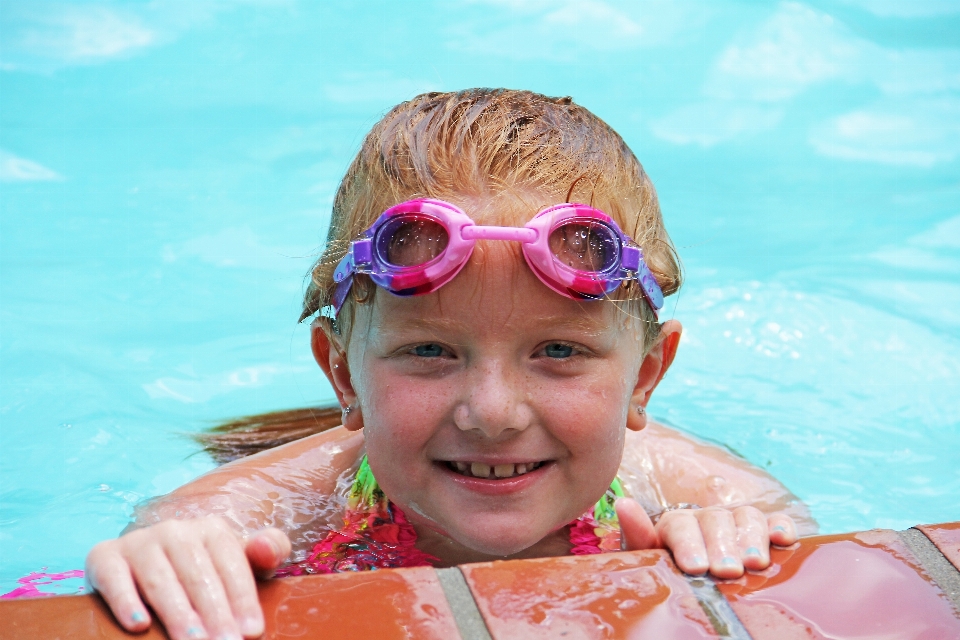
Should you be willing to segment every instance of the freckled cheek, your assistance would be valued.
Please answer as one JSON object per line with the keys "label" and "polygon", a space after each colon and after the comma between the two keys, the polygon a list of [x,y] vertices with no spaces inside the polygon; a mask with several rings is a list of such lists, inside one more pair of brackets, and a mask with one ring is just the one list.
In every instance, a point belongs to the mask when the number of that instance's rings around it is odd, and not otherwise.
{"label": "freckled cheek", "polygon": [[371,380],[370,384],[366,385],[362,403],[364,407],[365,427],[371,433],[391,439],[401,439],[408,443],[427,439],[450,411],[449,398],[445,385],[439,385],[432,381],[413,380],[403,377],[381,374]]}
{"label": "freckled cheek", "polygon": [[594,384],[566,385],[545,389],[540,400],[541,409],[548,411],[555,419],[576,429],[585,424],[624,426],[626,419],[625,407],[630,399],[622,384],[611,384],[606,380]]}
{"label": "freckled cheek", "polygon": [[622,451],[626,421],[626,405],[629,399],[624,385],[607,379],[566,388],[558,388],[550,396],[549,406],[551,431],[573,453],[578,469],[588,469],[591,476],[602,477],[615,475]]}

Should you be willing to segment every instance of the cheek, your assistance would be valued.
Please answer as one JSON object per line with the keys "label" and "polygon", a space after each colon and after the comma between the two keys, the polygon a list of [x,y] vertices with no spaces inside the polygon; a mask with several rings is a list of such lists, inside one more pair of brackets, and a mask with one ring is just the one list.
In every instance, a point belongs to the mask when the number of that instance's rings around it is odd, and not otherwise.
{"label": "cheek", "polygon": [[547,411],[552,415],[552,431],[582,463],[589,466],[597,473],[613,475],[619,465],[625,437],[627,414],[629,408],[630,392],[626,384],[615,378],[605,377],[593,382],[582,383],[571,388],[557,387],[549,394]]}
{"label": "cheek", "polygon": [[449,386],[437,381],[427,382],[406,376],[393,374],[387,367],[372,367],[364,372],[367,376],[360,399],[364,414],[364,426],[368,439],[400,441],[406,444],[423,441],[429,438],[448,412]]}

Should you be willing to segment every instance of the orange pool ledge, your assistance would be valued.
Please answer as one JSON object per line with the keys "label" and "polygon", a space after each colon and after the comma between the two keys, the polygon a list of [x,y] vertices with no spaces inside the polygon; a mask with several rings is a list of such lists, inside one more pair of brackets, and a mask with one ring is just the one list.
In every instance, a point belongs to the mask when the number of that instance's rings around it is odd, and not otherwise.
{"label": "orange pool ledge", "polygon": [[[728,582],[680,574],[667,553],[659,550],[586,556],[472,564],[449,569],[417,568],[325,576],[308,576],[263,582],[259,590],[267,621],[266,638],[356,638],[384,640],[395,638],[483,639],[584,638],[752,638],[756,640],[899,638],[960,639],[960,522],[920,526],[903,531],[880,530],[806,538],[791,547],[773,550],[771,567]],[[137,636],[121,631],[98,596],[62,596],[0,602],[0,639],[167,638],[158,625]]]}

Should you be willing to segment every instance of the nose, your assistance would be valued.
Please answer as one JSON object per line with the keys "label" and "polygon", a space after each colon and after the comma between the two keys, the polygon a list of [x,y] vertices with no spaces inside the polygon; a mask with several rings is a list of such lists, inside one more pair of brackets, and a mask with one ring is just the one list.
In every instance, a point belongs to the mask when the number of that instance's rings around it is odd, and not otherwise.
{"label": "nose", "polygon": [[510,365],[499,360],[491,360],[475,365],[468,379],[465,396],[455,409],[454,420],[458,428],[465,431],[478,431],[490,439],[508,435],[508,432],[521,432],[533,423],[534,413],[527,400],[525,384],[521,373],[513,371]]}

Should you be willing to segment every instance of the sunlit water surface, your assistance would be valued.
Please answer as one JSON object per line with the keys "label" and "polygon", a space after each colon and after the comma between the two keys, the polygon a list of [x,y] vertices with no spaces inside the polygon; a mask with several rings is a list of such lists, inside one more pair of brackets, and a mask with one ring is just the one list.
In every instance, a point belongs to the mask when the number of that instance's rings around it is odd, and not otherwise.
{"label": "sunlit water surface", "polygon": [[855,0],[802,3],[530,2],[307,3],[272,2],[54,4],[4,1],[0,19],[0,420],[0,591],[29,571],[77,569],[90,545],[121,530],[136,502],[174,488],[214,466],[186,436],[226,417],[332,401],[333,394],[309,356],[307,327],[296,325],[304,276],[321,245],[336,184],[369,126],[390,106],[421,91],[507,85],[574,97],[621,132],[652,176],[686,269],[687,284],[666,308],[687,327],[677,363],[650,406],[654,417],[727,446],[776,475],[809,504],[826,532],[960,520],[960,57],[957,3]]}

